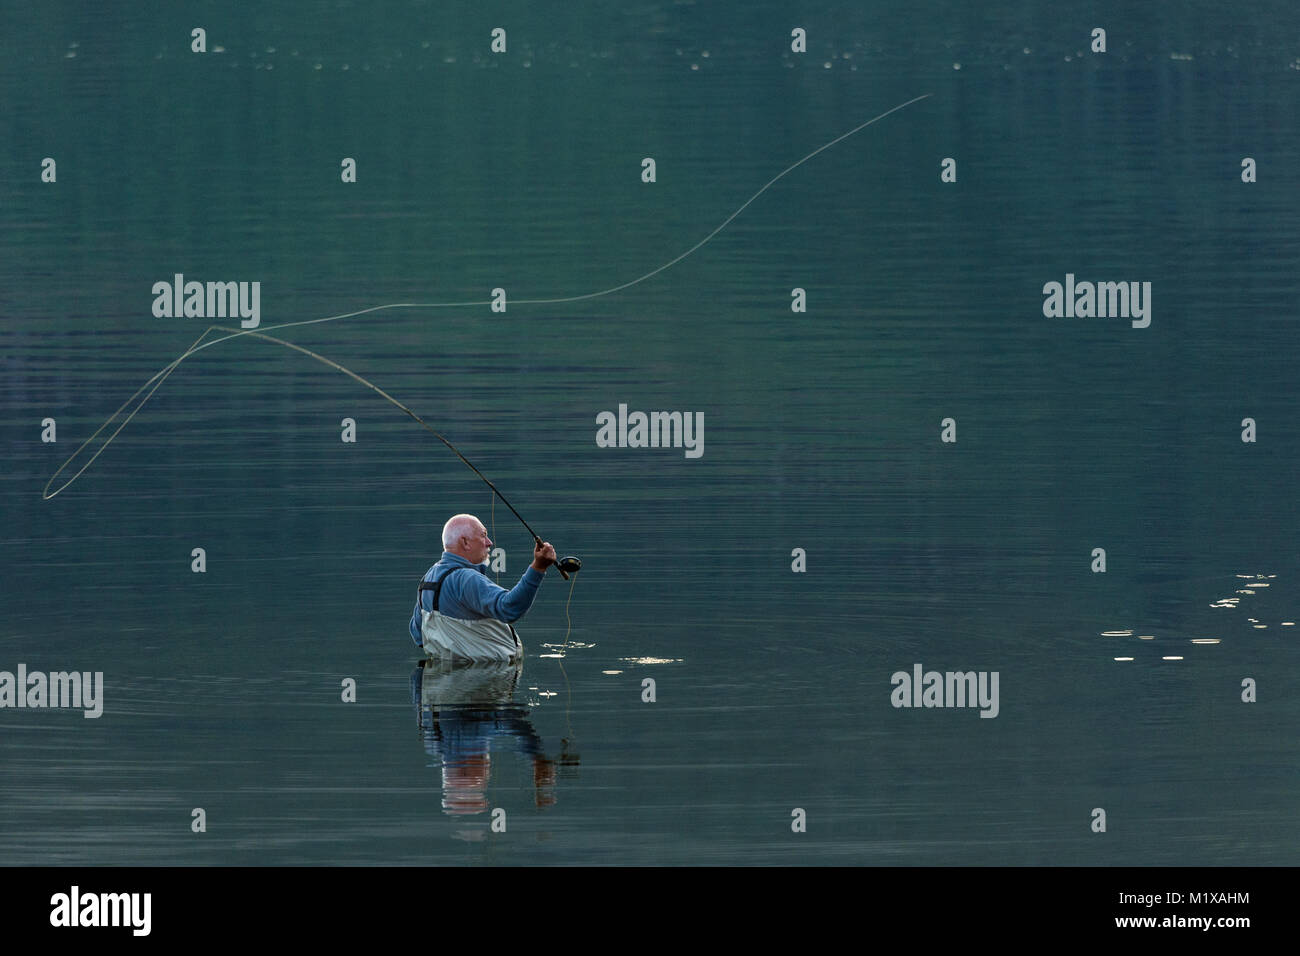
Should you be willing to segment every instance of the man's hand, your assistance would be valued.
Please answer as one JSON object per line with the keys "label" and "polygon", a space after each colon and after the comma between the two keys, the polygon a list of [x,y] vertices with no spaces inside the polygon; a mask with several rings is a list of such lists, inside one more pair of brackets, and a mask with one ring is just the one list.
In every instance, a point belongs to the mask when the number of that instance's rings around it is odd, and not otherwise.
{"label": "man's hand", "polygon": [[536,545],[534,552],[534,559],[532,563],[532,567],[544,574],[549,566],[557,562],[556,551],[550,543],[542,542]]}

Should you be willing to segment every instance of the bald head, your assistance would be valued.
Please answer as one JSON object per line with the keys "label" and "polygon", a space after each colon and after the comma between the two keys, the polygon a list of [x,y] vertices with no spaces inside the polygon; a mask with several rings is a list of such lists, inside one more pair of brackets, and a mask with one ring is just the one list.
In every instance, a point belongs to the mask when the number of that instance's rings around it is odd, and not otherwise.
{"label": "bald head", "polygon": [[477,517],[467,514],[458,514],[449,519],[444,526],[442,534],[443,550],[463,557],[475,564],[481,564],[486,560],[492,544],[484,527]]}

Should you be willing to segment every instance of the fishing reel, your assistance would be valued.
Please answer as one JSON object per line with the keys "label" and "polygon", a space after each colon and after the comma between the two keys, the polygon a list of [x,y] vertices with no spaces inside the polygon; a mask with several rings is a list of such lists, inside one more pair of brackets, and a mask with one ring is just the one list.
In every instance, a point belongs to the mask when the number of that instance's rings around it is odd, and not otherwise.
{"label": "fishing reel", "polygon": [[[580,570],[582,563],[578,557],[570,555],[558,559],[554,565],[565,580],[568,580],[570,573],[575,573]],[[540,537],[534,536],[535,543],[539,548],[542,543]]]}

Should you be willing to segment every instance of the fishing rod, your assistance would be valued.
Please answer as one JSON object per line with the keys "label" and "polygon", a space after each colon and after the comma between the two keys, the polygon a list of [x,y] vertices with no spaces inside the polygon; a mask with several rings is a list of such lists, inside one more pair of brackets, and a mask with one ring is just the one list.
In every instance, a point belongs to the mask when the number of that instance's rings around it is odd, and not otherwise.
{"label": "fishing rod", "polygon": [[[215,330],[260,338],[297,351],[341,372],[370,389],[407,414],[444,444],[481,479],[518,519],[533,538],[536,546],[540,547],[544,542],[494,484],[445,437],[404,404],[378,386],[338,363],[298,344],[261,332],[243,329],[234,329],[215,325],[209,327],[185,353],[143,385],[58,469],[47,484],[42,496],[48,500],[72,483],[107,446],[134,416],[176,367],[198,349],[209,333]],[[48,490],[54,480],[100,432],[104,430],[156,378],[157,383],[86,465],[51,495]],[[568,581],[570,572],[577,572],[581,567],[581,560],[574,556],[566,556],[555,561],[555,566],[564,579]]]}

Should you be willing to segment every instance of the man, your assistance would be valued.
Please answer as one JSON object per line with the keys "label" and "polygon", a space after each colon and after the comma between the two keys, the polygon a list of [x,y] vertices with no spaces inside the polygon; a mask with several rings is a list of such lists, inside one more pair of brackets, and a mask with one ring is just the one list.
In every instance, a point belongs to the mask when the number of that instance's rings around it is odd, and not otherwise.
{"label": "man", "polygon": [[409,628],[413,641],[433,657],[459,661],[516,661],[522,658],[522,644],[512,625],[530,609],[547,568],[557,560],[554,548],[544,541],[535,548],[533,561],[514,588],[508,592],[488,579],[486,561],[493,544],[480,520],[470,514],[459,514],[448,520],[443,530],[443,553],[439,561],[423,576]]}

